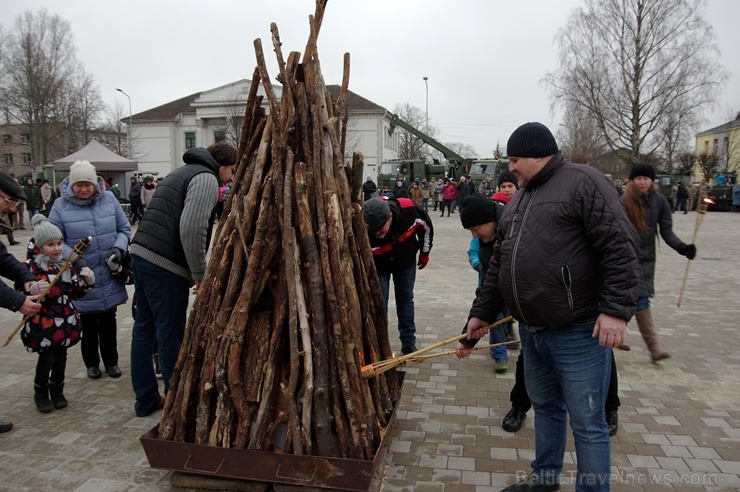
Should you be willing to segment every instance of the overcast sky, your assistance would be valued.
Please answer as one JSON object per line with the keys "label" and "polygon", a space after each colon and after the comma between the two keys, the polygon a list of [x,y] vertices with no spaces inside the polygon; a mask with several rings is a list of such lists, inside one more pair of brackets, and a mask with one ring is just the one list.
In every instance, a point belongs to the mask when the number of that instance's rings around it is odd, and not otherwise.
{"label": "overcast sky", "polygon": [[[581,0],[330,0],[319,38],[319,54],[326,84],[341,83],[343,53],[351,53],[350,90],[392,111],[396,103],[408,103],[425,111],[426,88],[422,77],[428,77],[428,109],[430,124],[438,125],[440,141],[471,144],[481,156],[490,156],[498,141],[504,146],[510,133],[525,121],[542,121],[555,131],[561,117],[551,112],[549,95],[541,80],[556,64],[555,36],[571,10],[581,4]],[[253,40],[261,37],[273,79],[277,72],[271,48],[269,26],[274,20],[280,30],[284,52],[304,51],[308,33],[308,15],[314,13],[314,0],[155,0],[0,0],[0,23],[7,30],[22,11],[45,8],[71,22],[78,58],[99,83],[104,101],[112,106],[118,101],[128,114],[128,100],[114,88],[120,88],[130,95],[134,114],[185,96],[251,77],[255,64]],[[706,114],[704,129],[727,122],[730,109],[740,110],[740,33],[740,0],[708,0],[707,17],[714,27],[723,65],[732,74],[719,106]]]}

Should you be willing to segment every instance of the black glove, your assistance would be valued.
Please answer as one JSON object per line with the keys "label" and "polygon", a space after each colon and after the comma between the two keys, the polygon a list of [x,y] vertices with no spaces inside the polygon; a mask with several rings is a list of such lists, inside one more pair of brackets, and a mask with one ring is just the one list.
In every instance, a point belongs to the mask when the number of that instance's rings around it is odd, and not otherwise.
{"label": "black glove", "polygon": [[106,261],[111,271],[117,271],[121,268],[122,256],[123,254],[121,250],[117,248],[113,248],[108,252]]}
{"label": "black glove", "polygon": [[476,268],[477,272],[482,273],[484,272],[484,266],[482,262],[479,262],[479,263]]}
{"label": "black glove", "polygon": [[697,250],[694,244],[685,245],[687,244],[683,244],[678,248],[678,253],[686,257],[690,260],[692,260],[695,258]]}

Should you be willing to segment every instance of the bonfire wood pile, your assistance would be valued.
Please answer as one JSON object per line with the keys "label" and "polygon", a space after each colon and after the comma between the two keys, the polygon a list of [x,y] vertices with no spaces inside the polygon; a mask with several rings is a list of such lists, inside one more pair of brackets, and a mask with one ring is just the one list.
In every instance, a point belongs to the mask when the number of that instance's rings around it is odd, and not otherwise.
{"label": "bonfire wood pile", "polygon": [[[344,58],[344,77],[339,97],[333,101],[327,90],[321,72],[316,43],[326,1],[319,0],[315,15],[309,18],[310,33],[304,56],[292,51],[284,61],[277,25],[271,24],[272,42],[280,71],[281,99],[276,98],[259,38],[254,43],[257,61],[247,102],[239,149],[240,159],[229,199],[215,237],[211,258],[188,321],[182,348],[169,389],[157,438],[213,446],[354,459],[372,459],[386,429],[399,389],[395,370],[366,381],[359,373],[363,365],[391,357],[386,318],[358,196],[362,173],[362,158],[357,153],[351,170],[344,165],[344,143],[348,109],[344,106],[349,76],[349,55]],[[269,107],[268,116],[263,108],[258,89],[263,87]]]}

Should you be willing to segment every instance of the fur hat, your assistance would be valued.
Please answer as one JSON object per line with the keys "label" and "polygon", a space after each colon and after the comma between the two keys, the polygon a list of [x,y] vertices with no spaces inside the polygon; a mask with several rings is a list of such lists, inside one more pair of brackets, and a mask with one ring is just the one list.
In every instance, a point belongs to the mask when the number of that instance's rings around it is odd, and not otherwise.
{"label": "fur hat", "polygon": [[391,212],[387,201],[380,198],[371,198],[364,203],[364,221],[368,226],[368,230],[372,235],[382,229],[390,216]]}
{"label": "fur hat", "polygon": [[466,197],[462,203],[460,213],[460,217],[463,228],[467,229],[490,222],[498,222],[499,210],[500,205],[490,199],[479,193]]}
{"label": "fur hat", "polygon": [[637,163],[631,168],[630,172],[629,179],[632,180],[636,177],[641,176],[649,177],[652,181],[656,179],[656,175],[655,170],[652,165],[641,163]]}
{"label": "fur hat", "polygon": [[498,181],[498,186],[500,187],[502,183],[509,182],[515,185],[518,190],[519,186],[518,180],[515,174],[509,171],[505,171],[500,174]]}
{"label": "fur hat", "polygon": [[52,223],[42,214],[35,214],[30,222],[33,226],[33,236],[36,246],[40,247],[52,240],[62,240],[63,236],[59,228]]}
{"label": "fur hat", "polygon": [[80,182],[87,182],[96,185],[98,181],[95,167],[90,162],[83,160],[79,161],[76,161],[70,168],[69,180],[70,186]]}
{"label": "fur hat", "polygon": [[549,156],[558,152],[558,147],[554,137],[548,128],[543,124],[536,122],[530,122],[522,125],[515,130],[510,137],[507,143],[507,156],[511,157],[528,158],[537,158]]}
{"label": "fur hat", "polygon": [[0,189],[11,198],[18,200],[26,200],[26,196],[24,190],[16,180],[8,174],[0,171]]}

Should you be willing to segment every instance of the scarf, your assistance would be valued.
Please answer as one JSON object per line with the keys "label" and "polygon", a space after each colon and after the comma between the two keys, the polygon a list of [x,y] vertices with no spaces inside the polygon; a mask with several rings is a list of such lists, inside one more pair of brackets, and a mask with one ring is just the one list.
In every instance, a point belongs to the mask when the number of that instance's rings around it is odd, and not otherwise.
{"label": "scarf", "polygon": [[49,185],[45,185],[41,187],[41,192],[40,192],[42,200],[44,204],[48,204],[50,202],[52,194],[52,190],[50,186]]}
{"label": "scarf", "polygon": [[[56,259],[51,258],[39,252],[34,261],[40,270],[47,274],[51,283],[56,275],[56,274],[62,267],[66,260],[60,255],[60,257]],[[62,277],[63,282],[71,283],[71,273],[69,268],[63,272]],[[49,266],[54,266],[55,272],[49,272]]]}

